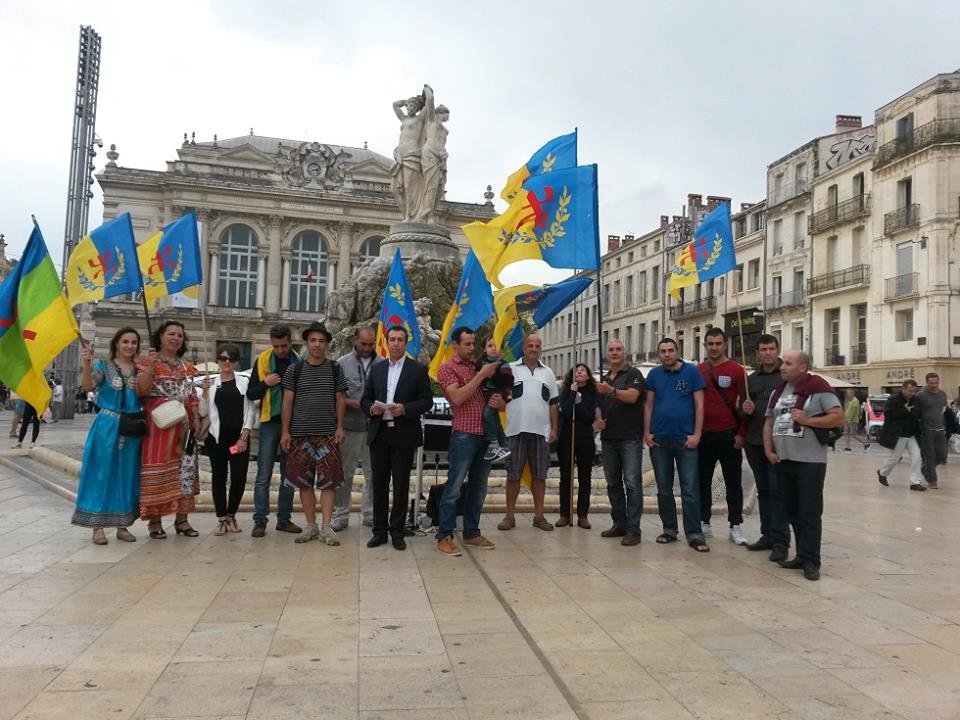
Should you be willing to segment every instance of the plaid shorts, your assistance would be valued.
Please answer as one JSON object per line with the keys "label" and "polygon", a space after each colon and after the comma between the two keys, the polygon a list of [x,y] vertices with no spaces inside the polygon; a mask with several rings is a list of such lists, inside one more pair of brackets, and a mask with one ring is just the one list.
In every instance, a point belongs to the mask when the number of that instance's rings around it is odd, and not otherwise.
{"label": "plaid shorts", "polygon": [[286,462],[284,483],[290,487],[303,489],[312,488],[322,490],[337,489],[343,482],[343,471],[340,447],[335,441],[334,436],[303,436],[291,438],[290,450]]}
{"label": "plaid shorts", "polygon": [[546,480],[550,464],[549,457],[550,452],[547,440],[540,434],[522,432],[517,435],[507,437],[507,447],[512,454],[505,459],[507,480],[511,482],[519,482],[524,465],[529,464],[532,478],[536,480]]}

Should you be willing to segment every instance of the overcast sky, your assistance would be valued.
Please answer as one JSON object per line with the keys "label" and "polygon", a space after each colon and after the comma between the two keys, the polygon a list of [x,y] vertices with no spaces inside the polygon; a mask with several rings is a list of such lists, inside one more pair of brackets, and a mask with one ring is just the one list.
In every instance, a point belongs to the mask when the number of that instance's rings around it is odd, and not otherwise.
{"label": "overcast sky", "polygon": [[[504,179],[547,139],[580,127],[580,162],[599,164],[601,234],[640,234],[657,226],[659,214],[678,214],[688,192],[730,196],[737,204],[763,199],[767,164],[815,136],[831,133],[836,113],[863,115],[868,125],[875,109],[935,74],[959,68],[960,2],[945,0],[905,5],[901,2],[598,2],[307,2],[303,0],[169,0],[163,3],[0,0],[0,57],[4,139],[0,146],[0,229],[7,237],[9,255],[20,256],[35,212],[58,267],[61,259],[79,24],[92,24],[103,39],[96,132],[106,144],[116,143],[122,166],[158,169],[175,157],[184,132],[197,132],[197,140],[259,134],[371,148],[389,157],[399,135],[391,101],[417,93],[427,81],[450,111],[448,199],[480,202],[487,183],[498,191]],[[99,193],[91,209],[91,228],[100,223],[102,211]],[[102,168],[106,146],[95,162]]]}

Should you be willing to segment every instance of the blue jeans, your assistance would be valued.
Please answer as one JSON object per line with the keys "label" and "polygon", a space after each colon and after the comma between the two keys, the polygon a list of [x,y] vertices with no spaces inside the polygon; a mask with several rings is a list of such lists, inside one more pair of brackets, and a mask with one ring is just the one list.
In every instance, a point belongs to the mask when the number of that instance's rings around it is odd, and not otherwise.
{"label": "blue jeans", "polygon": [[[281,426],[279,421],[262,422],[259,431],[257,467],[257,475],[254,488],[254,512],[253,519],[255,524],[266,524],[269,513],[270,488],[274,464],[279,453],[280,474],[283,479],[286,465],[286,453],[280,452],[279,445]],[[286,485],[280,480],[277,513],[277,523],[290,522],[293,506],[293,488]]]}
{"label": "blue jeans", "polygon": [[643,506],[642,481],[642,441],[638,440],[602,440],[602,459],[613,524],[630,532],[639,532]]}
{"label": "blue jeans", "polygon": [[700,502],[697,460],[697,450],[685,448],[685,439],[678,438],[674,439],[654,438],[659,445],[649,450],[657,484],[658,509],[665,534],[676,538],[678,534],[677,516],[673,491],[675,466],[679,477],[684,530],[687,542],[704,540],[700,523]]}
{"label": "blue jeans", "polygon": [[451,435],[448,454],[449,471],[439,507],[439,529],[436,535],[437,542],[452,536],[456,523],[456,510],[458,501],[466,479],[466,493],[463,510],[463,539],[470,539],[480,536],[479,524],[481,513],[487,490],[487,482],[491,466],[490,462],[482,460],[488,445],[486,437],[455,430]]}

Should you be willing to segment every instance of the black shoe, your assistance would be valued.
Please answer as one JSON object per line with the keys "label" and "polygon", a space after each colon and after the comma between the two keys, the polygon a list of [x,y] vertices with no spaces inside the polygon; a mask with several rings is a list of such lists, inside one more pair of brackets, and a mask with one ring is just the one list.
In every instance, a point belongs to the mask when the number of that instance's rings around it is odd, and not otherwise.
{"label": "black shoe", "polygon": [[910,489],[914,491],[926,491],[927,488],[921,484],[910,484]]}
{"label": "black shoe", "polygon": [[927,481],[927,485],[928,489],[938,489],[938,481]]}
{"label": "black shoe", "polygon": [[641,533],[639,530],[633,531],[627,532],[625,536],[621,539],[621,545],[626,546],[633,546],[641,543]]}
{"label": "black shoe", "polygon": [[374,535],[368,541],[366,545],[369,548],[375,548],[387,543],[387,536],[382,536]]}
{"label": "black shoe", "polygon": [[626,530],[622,526],[614,525],[607,530],[601,531],[601,536],[605,538],[624,537],[626,534]]}
{"label": "black shoe", "polygon": [[787,560],[779,561],[778,563],[782,568],[787,569],[803,569],[805,565],[804,561],[796,557],[791,560]]}
{"label": "black shoe", "polygon": [[278,522],[276,525],[276,530],[281,532],[285,532],[294,534],[298,534],[302,533],[302,528],[290,521],[286,521],[284,522]]}
{"label": "black shoe", "polygon": [[769,556],[769,561],[780,563],[787,560],[788,556],[787,549],[782,546],[777,546],[775,545],[772,550]]}
{"label": "black shoe", "polygon": [[878,469],[877,473],[878,481],[881,485],[886,486],[888,486],[888,482],[886,477],[881,474]]}
{"label": "black shoe", "polygon": [[762,537],[757,541],[745,546],[748,551],[757,551],[772,550],[774,547],[773,542]]}
{"label": "black shoe", "polygon": [[820,572],[818,567],[810,563],[808,563],[803,566],[803,574],[806,579],[812,581],[816,581],[820,579]]}
{"label": "black shoe", "polygon": [[262,523],[256,523],[253,528],[251,532],[251,536],[257,538],[265,537],[266,525]]}
{"label": "black shoe", "polygon": [[397,550],[405,550],[407,546],[404,538],[399,536],[392,537],[392,543],[393,547]]}

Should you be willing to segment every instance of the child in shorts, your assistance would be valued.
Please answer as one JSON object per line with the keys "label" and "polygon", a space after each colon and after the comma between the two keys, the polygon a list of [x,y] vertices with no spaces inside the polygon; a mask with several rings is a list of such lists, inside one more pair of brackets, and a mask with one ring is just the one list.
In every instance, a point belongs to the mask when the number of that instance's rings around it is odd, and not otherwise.
{"label": "child in shorts", "polygon": [[[484,346],[484,354],[481,359],[479,365],[499,363],[498,371],[490,378],[485,381],[482,389],[485,401],[489,401],[494,395],[500,395],[505,403],[509,401],[513,384],[512,372],[507,362],[502,360],[498,347],[492,338],[487,340]],[[501,460],[509,456],[510,452],[506,447],[506,438],[501,424],[498,410],[485,405],[483,413],[483,423],[485,438],[489,444],[483,459],[488,461]]]}

